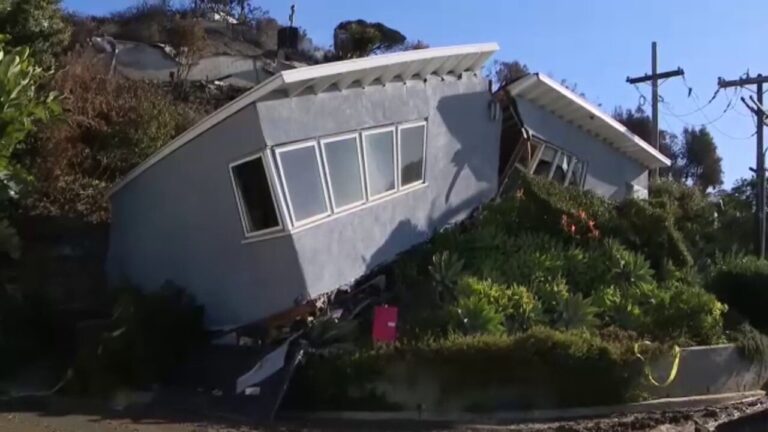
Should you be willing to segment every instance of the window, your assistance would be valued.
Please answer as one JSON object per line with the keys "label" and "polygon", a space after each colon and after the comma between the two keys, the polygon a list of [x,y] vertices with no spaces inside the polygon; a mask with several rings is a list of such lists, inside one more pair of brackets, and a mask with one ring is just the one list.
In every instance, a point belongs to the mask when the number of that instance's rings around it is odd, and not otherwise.
{"label": "window", "polygon": [[385,130],[371,131],[363,133],[364,153],[366,176],[368,191],[368,198],[372,199],[394,191],[396,187],[395,158],[395,137],[394,128],[390,128]]}
{"label": "window", "polygon": [[250,235],[273,231],[281,228],[280,221],[277,213],[275,200],[267,174],[265,163],[261,155],[250,159],[230,165],[230,169],[237,202],[246,235]]}
{"label": "window", "polygon": [[550,144],[542,142],[531,141],[529,145],[525,146],[516,157],[515,166],[522,170],[554,181],[561,184],[578,187],[582,187],[586,174],[586,163],[578,159],[573,155],[566,152]]}
{"label": "window", "polygon": [[399,127],[399,154],[400,186],[401,188],[424,182],[425,141],[426,137],[426,124],[422,123],[413,125]]}
{"label": "window", "polygon": [[335,212],[361,203],[365,200],[362,178],[362,168],[360,151],[357,134],[321,141],[326,171],[329,182],[331,201]]}
{"label": "window", "polygon": [[559,151],[552,146],[546,145],[541,152],[537,162],[535,163],[535,167],[533,171],[533,175],[551,178],[551,174],[553,165]]}
{"label": "window", "polygon": [[308,222],[327,215],[329,211],[324,182],[321,172],[318,149],[314,142],[297,144],[280,147],[276,149],[276,153],[281,179],[283,183],[292,220],[294,225]]}
{"label": "window", "polygon": [[580,187],[583,185],[584,179],[584,175],[586,172],[586,166],[584,162],[578,160],[574,160],[572,168],[567,180],[566,185]]}
{"label": "window", "polygon": [[520,147],[520,152],[521,152],[516,161],[516,166],[521,169],[525,171],[529,170],[540,146],[537,142],[530,140],[525,140]]}

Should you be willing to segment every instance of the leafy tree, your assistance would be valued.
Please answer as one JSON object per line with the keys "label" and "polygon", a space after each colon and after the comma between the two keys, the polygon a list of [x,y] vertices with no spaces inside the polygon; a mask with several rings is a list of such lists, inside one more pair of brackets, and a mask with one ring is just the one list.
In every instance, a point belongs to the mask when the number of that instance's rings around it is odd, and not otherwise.
{"label": "leafy tree", "polygon": [[69,44],[71,29],[62,12],[59,0],[0,0],[0,33],[9,35],[6,45],[12,47],[28,47],[37,64],[46,68],[52,67],[57,59],[64,51]]}
{"label": "leafy tree", "polygon": [[403,46],[406,42],[406,37],[400,32],[379,22],[370,22],[360,19],[357,20],[340,22],[334,30],[334,53],[338,58],[345,59],[363,57],[382,52],[397,49]]}
{"label": "leafy tree", "polygon": [[[633,133],[648,143],[652,143],[652,121],[650,117],[641,106],[637,106],[634,110],[618,107],[614,110],[613,117]],[[672,163],[670,168],[660,170],[660,174],[663,178],[669,176],[676,180],[681,181],[683,175],[679,152],[679,140],[676,134],[662,129],[659,135],[659,151],[664,155],[670,159]]]}
{"label": "leafy tree", "polygon": [[506,61],[494,60],[488,78],[494,81],[499,88],[500,88],[513,81],[530,73],[528,66],[516,60],[512,61]]}
{"label": "leafy tree", "polygon": [[748,178],[741,178],[736,181],[730,190],[720,190],[714,194],[717,206],[718,238],[717,242],[722,252],[738,251],[748,253],[754,250],[754,243],[756,223],[755,210],[756,189],[757,183],[755,176]]}
{"label": "leafy tree", "polygon": [[55,93],[43,94],[38,89],[38,84],[49,75],[43,69],[36,65],[27,48],[6,49],[0,45],[0,120],[0,176],[2,180],[2,197],[7,197],[8,191],[13,190],[25,177],[18,165],[14,163],[12,156],[18,146],[27,136],[39,122],[47,120],[52,116],[59,113],[59,106],[57,102]]}
{"label": "leafy tree", "polygon": [[35,177],[32,193],[21,202],[27,212],[34,214],[76,217],[91,221],[107,221],[110,215],[104,193],[113,183],[175,136],[191,125],[197,115],[196,106],[174,100],[166,89],[150,82],[135,81],[107,73],[109,68],[91,55],[74,52],[62,61],[66,67],[53,78],[51,86],[63,95],[63,104],[67,114],[66,121],[51,122],[35,133],[32,145],[16,156]]}
{"label": "leafy tree", "polygon": [[690,183],[704,191],[720,186],[723,182],[722,178],[723,172],[721,164],[722,160],[717,151],[717,147],[712,136],[704,126],[698,129],[692,128],[684,128],[682,149],[683,162],[682,167],[684,180]]}

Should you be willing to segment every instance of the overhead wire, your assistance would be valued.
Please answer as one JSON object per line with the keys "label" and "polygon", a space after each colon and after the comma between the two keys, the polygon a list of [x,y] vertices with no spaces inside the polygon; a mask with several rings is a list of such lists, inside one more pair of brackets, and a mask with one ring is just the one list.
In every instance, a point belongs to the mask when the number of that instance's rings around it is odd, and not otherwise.
{"label": "overhead wire", "polygon": [[[705,113],[705,109],[713,103],[718,97],[721,91],[720,86],[716,89],[706,103],[702,104],[698,94],[693,87],[689,85],[683,74],[683,83],[687,90],[690,97],[696,108],[692,111],[681,114],[675,113],[671,108],[671,104],[665,101],[660,94],[660,101],[666,113],[673,117],[685,126],[694,127],[698,127],[711,126],[711,128],[727,138],[735,140],[747,140],[752,138],[756,135],[756,131],[748,136],[738,137],[724,131],[717,126],[717,122],[723,118],[729,111],[736,111],[736,102],[741,93],[734,91],[734,95],[729,95],[724,92],[728,98],[725,107],[717,117],[711,118]],[[691,122],[683,118],[698,113],[705,119],[705,122],[699,123]],[[635,83],[633,86],[639,95],[639,99],[638,104],[643,107],[647,101],[646,97]],[[662,115],[662,120],[669,128],[669,124]]]}

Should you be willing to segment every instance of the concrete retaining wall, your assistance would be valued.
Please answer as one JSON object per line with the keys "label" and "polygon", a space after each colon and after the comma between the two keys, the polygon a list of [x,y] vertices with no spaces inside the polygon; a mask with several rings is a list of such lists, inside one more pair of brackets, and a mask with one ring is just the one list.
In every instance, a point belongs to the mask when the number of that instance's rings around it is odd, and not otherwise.
{"label": "concrete retaining wall", "polygon": [[[506,410],[527,410],[533,408],[558,408],[560,404],[547,386],[543,385],[539,389],[493,386],[474,391],[465,391],[460,394],[449,394],[444,387],[448,384],[440,382],[439,375],[428,369],[414,368],[412,364],[396,363],[389,365],[384,377],[373,387],[390,402],[398,404],[405,410],[413,410],[420,406],[426,410],[437,412],[463,412],[475,410],[491,411]],[[686,348],[681,350],[679,367],[675,378],[669,385],[662,387],[654,385],[645,377],[638,388],[653,399],[668,398],[681,398],[706,395],[718,395],[759,390],[768,376],[768,368],[765,363],[757,363],[746,360],[734,344]],[[670,355],[658,357],[650,362],[653,378],[659,383],[663,383],[668,379],[674,357]]]}
{"label": "concrete retaining wall", "polygon": [[[680,362],[677,375],[673,381],[667,387],[658,387],[648,384],[645,388],[646,392],[655,398],[676,397],[682,397],[759,390],[768,378],[768,366],[765,361],[761,362],[752,362],[746,359],[739,353],[739,349],[733,344],[720,345],[685,348],[681,350]],[[672,359],[671,355],[653,362],[651,368],[654,379],[660,383],[666,381],[672,366]]]}

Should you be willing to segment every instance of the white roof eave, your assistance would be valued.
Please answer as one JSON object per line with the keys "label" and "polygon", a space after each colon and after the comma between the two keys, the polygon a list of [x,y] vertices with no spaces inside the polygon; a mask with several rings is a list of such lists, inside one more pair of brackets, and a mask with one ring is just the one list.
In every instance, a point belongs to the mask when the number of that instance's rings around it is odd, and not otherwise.
{"label": "white roof eave", "polygon": [[188,142],[241,109],[278,90],[285,89],[290,97],[310,88],[317,93],[334,85],[342,90],[356,81],[366,85],[376,80],[388,82],[398,77],[406,80],[418,75],[423,78],[431,74],[458,74],[469,71],[477,72],[493,53],[500,49],[497,43],[476,44],[422,49],[328,63],[281,71],[202,120],[167,144],[131,171],[123,178],[109,189],[109,197],[143,172]]}
{"label": "white roof eave", "polygon": [[[559,83],[543,74],[535,73],[522,78],[509,85],[505,89],[510,96],[523,98],[561,117],[567,118],[578,127],[584,130],[590,130],[592,135],[598,135],[602,139],[607,141],[616,149],[637,160],[649,168],[669,167],[671,163],[669,159],[633,133],[616,120]],[[583,114],[576,114],[573,110],[577,110]],[[592,120],[587,123],[586,119]]]}

